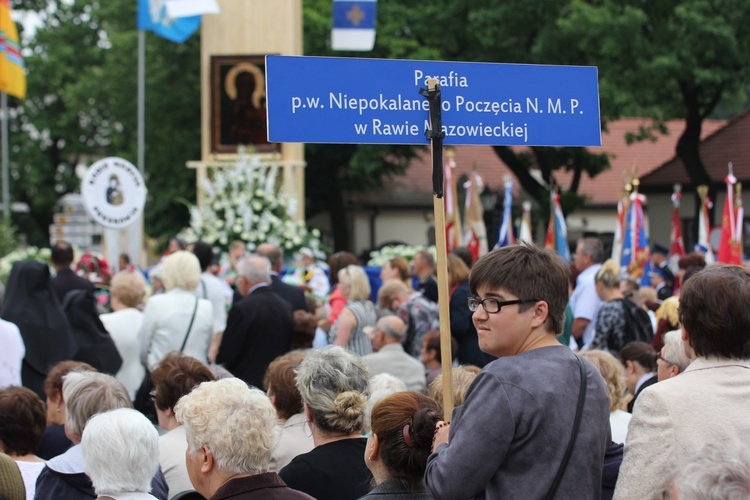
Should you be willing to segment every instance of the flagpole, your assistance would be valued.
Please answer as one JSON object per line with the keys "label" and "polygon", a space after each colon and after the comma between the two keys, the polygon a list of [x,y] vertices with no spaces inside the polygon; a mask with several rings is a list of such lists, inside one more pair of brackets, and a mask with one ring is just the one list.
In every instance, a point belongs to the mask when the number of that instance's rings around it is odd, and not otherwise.
{"label": "flagpole", "polygon": [[141,29],[138,32],[138,49],[137,76],[138,80],[137,87],[138,98],[137,111],[137,165],[142,175],[145,171],[145,31]]}
{"label": "flagpole", "polygon": [[453,408],[452,377],[452,361],[447,266],[447,249],[445,227],[445,208],[443,198],[444,183],[443,176],[442,147],[443,138],[441,114],[441,94],[437,79],[431,78],[427,80],[428,89],[420,89],[420,94],[427,98],[429,103],[430,130],[425,132],[431,144],[431,153],[433,172],[433,202],[437,264],[439,320],[440,328],[441,358],[443,385],[443,412],[445,421],[450,420]]}
{"label": "flagpole", "polygon": [[[139,28],[138,33],[138,37],[137,88],[138,97],[137,110],[137,167],[145,179],[145,30]],[[134,264],[144,266],[146,262],[143,243],[144,239],[144,213],[140,213],[137,223],[138,227],[131,230],[129,232],[132,239],[129,245],[129,253],[134,259]]]}
{"label": "flagpole", "polygon": [[10,206],[9,183],[9,151],[8,128],[8,115],[7,94],[3,91],[0,95],[2,118],[1,132],[2,164],[2,193],[3,215],[7,223],[10,218]]}

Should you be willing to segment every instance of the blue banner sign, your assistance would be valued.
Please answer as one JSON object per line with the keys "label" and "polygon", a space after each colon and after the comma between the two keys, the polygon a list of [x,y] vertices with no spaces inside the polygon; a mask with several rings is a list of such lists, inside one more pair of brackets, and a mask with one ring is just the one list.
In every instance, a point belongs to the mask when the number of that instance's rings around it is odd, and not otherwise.
{"label": "blue banner sign", "polygon": [[423,132],[429,128],[429,106],[426,98],[419,94],[419,88],[427,88],[427,78],[437,78],[442,94],[442,119],[446,145],[601,146],[597,67],[589,67],[370,59],[291,56],[266,56],[266,77],[268,136],[269,142],[385,144],[429,144]]}

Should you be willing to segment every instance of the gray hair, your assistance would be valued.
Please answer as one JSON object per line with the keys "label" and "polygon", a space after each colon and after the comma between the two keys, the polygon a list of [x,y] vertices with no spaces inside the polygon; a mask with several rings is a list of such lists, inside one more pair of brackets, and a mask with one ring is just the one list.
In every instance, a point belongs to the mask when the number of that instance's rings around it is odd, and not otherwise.
{"label": "gray hair", "polygon": [[307,404],[311,411],[314,424],[325,432],[349,434],[362,430],[364,411],[369,392],[369,371],[365,362],[358,356],[338,346],[329,346],[324,349],[310,352],[300,366],[297,374],[296,383],[303,402]]}
{"label": "gray hair", "polygon": [[226,474],[258,474],[267,472],[272,454],[278,442],[277,419],[276,410],[267,396],[260,390],[248,387],[246,383],[236,378],[228,378],[220,380],[202,383],[180,399],[175,407],[175,416],[178,422],[185,425],[189,452],[194,455],[205,445],[212,454],[219,470]]}
{"label": "gray hair", "polygon": [[680,373],[682,373],[688,366],[691,362],[686,353],[684,344],[681,335],[681,330],[668,331],[664,336],[664,343],[662,359],[678,367]]}
{"label": "gray hair", "polygon": [[710,500],[743,499],[750,497],[750,449],[735,443],[726,442],[709,444],[673,473],[671,482],[677,490],[680,500]]}
{"label": "gray hair", "polygon": [[396,393],[408,391],[406,384],[400,379],[388,373],[381,373],[370,377],[370,390],[371,394],[367,401],[364,419],[363,433],[370,432],[372,410],[377,403],[389,396]]}
{"label": "gray hair", "polygon": [[582,239],[578,241],[583,243],[583,247],[582,250],[584,254],[589,255],[594,263],[603,263],[605,255],[602,241],[600,239],[593,237],[587,237]]}
{"label": "gray hair", "polygon": [[194,290],[199,284],[201,272],[200,264],[196,256],[191,252],[181,250],[170,254],[166,259],[162,268],[161,275],[162,280],[166,289],[171,290],[175,288],[190,291]]}
{"label": "gray hair", "polygon": [[70,432],[79,442],[87,422],[91,417],[99,413],[120,408],[132,408],[132,401],[126,388],[116,378],[102,373],[89,371],[83,372],[72,371],[66,374],[63,379],[62,393],[66,412],[66,426]]}
{"label": "gray hair", "polygon": [[[406,329],[404,321],[400,317],[393,315],[386,316],[377,321],[376,325],[376,329],[382,331],[387,336],[402,342],[406,339]],[[370,387],[373,391],[374,388]]]}
{"label": "gray hair", "polygon": [[86,425],[81,442],[85,473],[90,477],[97,495],[115,495],[128,492],[148,492],[151,488],[151,481],[159,466],[158,432],[148,419],[139,412],[128,408],[122,408],[94,415]]}
{"label": "gray hair", "polygon": [[239,260],[237,266],[238,274],[244,277],[250,282],[271,282],[271,270],[272,270],[270,261],[265,257],[260,256],[256,254],[250,254]]}

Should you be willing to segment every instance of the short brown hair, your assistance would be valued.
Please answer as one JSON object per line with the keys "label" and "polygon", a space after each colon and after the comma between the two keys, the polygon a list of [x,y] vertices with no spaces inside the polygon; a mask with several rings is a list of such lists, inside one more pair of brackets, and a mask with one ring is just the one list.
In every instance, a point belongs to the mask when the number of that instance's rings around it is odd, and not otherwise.
{"label": "short brown hair", "polygon": [[656,371],[657,367],[656,361],[658,356],[656,352],[650,344],[640,341],[633,341],[624,345],[617,354],[622,364],[625,365],[627,361],[632,361],[637,363],[648,371]]}
{"label": "short brown hair", "polygon": [[378,438],[380,445],[379,454],[392,478],[405,489],[415,493],[422,485],[427,459],[431,452],[431,447],[436,425],[442,418],[442,409],[439,403],[425,395],[414,392],[398,392],[383,399],[374,406],[371,416],[371,430]]}
{"label": "short brown hair", "polygon": [[350,265],[358,265],[359,262],[356,256],[350,252],[344,251],[333,253],[328,259],[329,269],[329,280],[332,286],[338,285],[338,271],[347,267]]}
{"label": "short brown hair", "polygon": [[155,402],[159,409],[173,409],[179,399],[183,396],[191,392],[194,387],[203,382],[215,380],[215,377],[208,367],[195,358],[176,352],[171,352],[160,362],[151,374],[151,379],[154,384],[156,393]]}
{"label": "short brown hair", "polygon": [[685,270],[692,267],[705,268],[706,264],[705,258],[702,254],[695,252],[684,255],[678,259],[678,268]]}
{"label": "short brown hair", "polygon": [[44,390],[48,399],[55,399],[62,396],[63,377],[68,373],[72,371],[97,371],[95,368],[88,364],[83,362],[67,360],[57,363],[48,373],[44,383]]}
{"label": "short brown hair", "polygon": [[409,289],[403,281],[393,278],[395,279],[389,279],[384,282],[378,291],[378,308],[383,309],[390,309],[391,304],[395,296],[405,293],[409,293]]}
{"label": "short brown hair", "polygon": [[276,358],[268,367],[263,382],[264,387],[267,392],[269,397],[273,395],[275,399],[274,404],[276,408],[279,418],[286,419],[302,411],[303,405],[301,397],[296,385],[296,372],[299,366],[306,356],[302,353],[297,351],[292,351]]}
{"label": "short brown hair", "polygon": [[[565,310],[568,300],[568,266],[559,256],[550,250],[540,248],[531,244],[525,243],[503,247],[489,253],[480,258],[472,269],[470,281],[470,292],[476,295],[478,289],[484,286],[494,290],[503,289],[523,300],[532,300],[545,301],[548,305],[547,329],[552,333],[559,334],[563,327]],[[519,311],[523,312],[531,308],[533,304],[519,304]]]}
{"label": "short brown hair", "polygon": [[714,265],[697,273],[682,286],[679,302],[679,319],[689,339],[690,344],[698,356],[714,356],[727,359],[746,359],[750,358],[750,273],[749,269],[732,265]]}
{"label": "short brown hair", "polygon": [[459,256],[452,254],[447,254],[447,263],[448,285],[449,289],[451,289],[455,286],[469,279],[470,271],[468,267],[463,260]]}
{"label": "short brown hair", "polygon": [[315,315],[304,310],[297,310],[293,312],[294,331],[291,350],[312,348],[316,330],[317,328],[317,321]]}
{"label": "short brown hair", "polygon": [[[431,350],[436,352],[436,357],[438,361],[442,361],[442,351],[440,334],[440,330],[432,330],[424,335],[422,340],[427,351]],[[458,344],[455,338],[451,335],[451,351],[452,359],[455,360],[458,353]]]}
{"label": "short brown hair", "polygon": [[43,433],[46,427],[46,412],[44,404],[37,394],[25,387],[9,387],[0,391],[0,440],[3,444],[5,453],[19,455],[35,454],[40,444]]}

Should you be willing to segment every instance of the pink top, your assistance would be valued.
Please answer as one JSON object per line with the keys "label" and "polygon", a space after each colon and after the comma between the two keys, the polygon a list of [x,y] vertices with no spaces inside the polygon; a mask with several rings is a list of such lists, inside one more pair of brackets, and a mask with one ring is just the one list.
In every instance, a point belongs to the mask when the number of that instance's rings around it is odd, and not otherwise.
{"label": "pink top", "polygon": [[347,303],[347,299],[343,295],[338,285],[336,285],[328,300],[331,312],[329,316],[328,321],[332,326]]}

